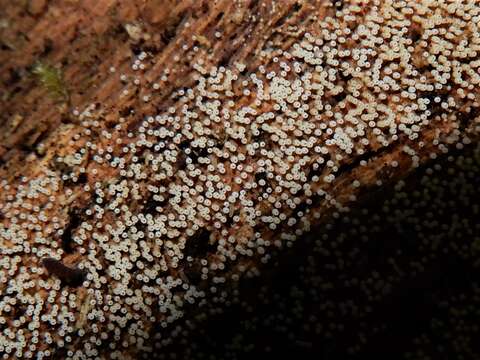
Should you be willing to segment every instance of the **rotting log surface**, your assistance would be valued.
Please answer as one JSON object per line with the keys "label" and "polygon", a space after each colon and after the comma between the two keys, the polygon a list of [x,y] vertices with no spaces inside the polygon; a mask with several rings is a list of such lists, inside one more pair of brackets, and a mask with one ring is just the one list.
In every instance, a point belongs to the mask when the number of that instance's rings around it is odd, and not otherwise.
{"label": "rotting log surface", "polygon": [[[93,153],[82,159],[81,166],[87,170],[70,177],[76,167],[67,163],[57,164],[56,159],[74,153],[89,140],[100,148],[110,146],[104,134],[123,121],[114,138],[126,138],[129,131],[136,134],[146,117],[167,113],[170,108],[183,104],[177,89],[198,89],[198,71],[192,65],[202,63],[203,68],[222,67],[235,70],[241,81],[264,65],[269,70],[279,70],[274,57],[282,57],[282,50],[291,51],[293,44],[301,43],[307,31],[317,38],[325,35],[317,24],[328,16],[335,18],[339,9],[329,1],[132,1],[1,1],[0,5],[0,78],[1,84],[0,113],[0,179],[2,183],[0,217],[5,230],[12,225],[12,209],[7,207],[21,191],[20,187],[44,175],[46,168],[58,194],[48,209],[49,199],[38,200],[40,207],[45,206],[47,216],[64,231],[60,234],[52,229],[48,240],[57,243],[68,242],[82,222],[92,221],[84,212],[95,205],[96,195],[83,190],[88,184],[93,190],[96,183],[114,182],[120,178],[117,170],[97,166]],[[320,167],[305,171],[308,181],[335,173],[335,181],[322,184],[328,199],[319,196],[309,204],[305,202],[308,196],[299,191],[300,206],[312,209],[299,234],[322,220],[333,211],[342,211],[360,193],[382,181],[386,183],[404,176],[412,170],[412,156],[405,152],[405,146],[415,150],[416,162],[420,164],[443,151],[437,142],[452,146],[474,140],[478,130],[478,84],[472,75],[471,98],[460,96],[456,83],[449,89],[425,90],[424,97],[431,99],[431,122],[421,128],[417,139],[409,139],[404,133],[384,147],[371,133],[366,136],[370,142],[367,151],[345,154],[339,161],[333,149],[327,153],[336,168]],[[241,215],[235,226],[227,225],[227,236],[207,221],[192,236],[182,235],[186,254],[199,259],[217,259],[217,244],[220,239],[233,235],[236,241],[247,243],[256,231],[261,231],[264,239],[275,241],[280,230],[263,225],[255,228]],[[60,68],[69,96],[67,101],[51,98],[32,73],[33,65],[39,61]],[[411,63],[432,83],[436,81],[420,47],[413,46],[427,30],[414,24],[410,27],[413,50]],[[85,287],[67,287],[76,296],[75,325],[84,327],[91,297]],[[262,255],[240,257],[227,267],[225,272],[255,274]],[[90,251],[87,245],[74,244],[61,254],[63,264],[73,267],[85,260]],[[168,269],[161,276],[183,279],[202,269],[174,261],[166,256],[165,262]],[[167,215],[170,208],[161,201],[143,204],[141,200],[148,199],[148,191],[142,186],[139,198],[131,199],[131,209],[155,211],[160,206]],[[355,32],[373,11],[370,2],[362,2],[351,24],[344,24]],[[253,103],[252,96],[244,93],[238,80],[235,89],[233,112]],[[346,99],[331,89],[325,91],[324,102],[334,109],[346,109],[339,106]],[[43,267],[41,257],[20,252],[20,264]],[[132,71],[132,58],[136,59],[145,52],[147,67],[138,75]],[[18,241],[3,235],[1,239],[5,257],[14,257],[9,251]],[[478,33],[474,25],[461,35],[477,47]],[[336,79],[351,93],[355,93],[352,74]],[[213,126],[212,140],[220,141],[226,137],[222,123]],[[273,111],[274,102],[268,99],[261,104],[256,115]],[[173,184],[178,181],[178,172],[185,164],[178,160],[168,180]],[[163,326],[162,314],[154,313],[158,320],[145,319],[144,330],[150,331],[156,321]],[[437,95],[443,103],[450,96],[455,102],[446,112],[435,103]],[[125,359],[140,350],[131,343],[121,354]],[[27,228],[24,241],[33,246],[33,235],[37,228]],[[233,173],[227,173],[221,181],[235,188]],[[267,149],[281,151],[268,137],[258,139],[267,143]],[[468,54],[465,61],[478,69],[476,55]],[[34,281],[49,279],[49,274],[45,272],[31,276]],[[258,203],[258,210],[268,214],[270,204]],[[63,350],[51,344],[52,356],[61,356]],[[350,38],[343,47],[355,48],[358,41]],[[79,336],[70,346],[76,350],[82,348]],[[370,102],[373,94],[360,94],[361,101]],[[231,213],[242,213],[242,204],[236,204]],[[49,293],[40,288],[38,295],[45,300]],[[92,128],[88,139],[81,135],[86,128]],[[45,351],[49,347],[43,342],[36,351]],[[159,88],[151,95],[153,84],[159,82]],[[393,106],[394,100],[386,97],[385,104]],[[140,78],[140,87],[132,84],[136,77]],[[3,281],[0,285],[2,295],[7,289]],[[121,74],[127,74],[128,81],[120,81]],[[109,350],[99,346],[102,357]],[[245,64],[247,68],[241,70],[234,64]],[[105,223],[114,222],[114,217],[106,217]],[[113,152],[122,153],[119,145]],[[208,158],[208,152],[197,157]],[[14,320],[7,316],[8,326]],[[343,7],[349,7],[349,2],[344,1]],[[450,115],[442,119],[442,112]]]}

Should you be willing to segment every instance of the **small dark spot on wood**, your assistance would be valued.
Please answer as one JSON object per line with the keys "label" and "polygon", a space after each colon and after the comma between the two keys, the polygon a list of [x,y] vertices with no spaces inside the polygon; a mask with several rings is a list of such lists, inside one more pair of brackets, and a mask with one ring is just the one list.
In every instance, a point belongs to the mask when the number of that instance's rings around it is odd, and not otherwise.
{"label": "small dark spot on wood", "polygon": [[193,164],[194,164],[198,163],[198,159],[201,157],[207,157],[208,155],[208,150],[205,148],[200,148],[200,149],[191,147],[191,151],[187,156],[191,159]]}
{"label": "small dark spot on wood", "polygon": [[255,174],[255,178],[257,183],[261,180],[263,180],[267,181],[267,173],[263,171],[262,172],[258,172]]}
{"label": "small dark spot on wood", "polygon": [[71,117],[67,114],[61,114],[61,116],[60,120],[62,124],[72,124],[74,122]]}
{"label": "small dark spot on wood", "polygon": [[126,117],[134,113],[134,110],[132,106],[129,106],[125,108],[121,110],[120,110],[119,114],[123,117]]}
{"label": "small dark spot on wood", "polygon": [[106,120],[105,125],[106,128],[111,130],[114,129],[117,124],[117,122],[113,121],[107,121]]}
{"label": "small dark spot on wood", "polygon": [[231,57],[229,53],[224,53],[221,58],[218,64],[219,67],[228,67]]}
{"label": "small dark spot on wood", "polygon": [[222,18],[224,14],[223,10],[222,12],[219,13],[216,17],[214,22],[218,23]]}
{"label": "small dark spot on wood", "polygon": [[334,5],[337,10],[342,10],[344,6],[344,1],[342,0],[332,0],[333,5]]}
{"label": "small dark spot on wood", "polygon": [[147,214],[155,214],[159,212],[159,210],[158,209],[163,207],[164,206],[165,206],[168,201],[168,199],[167,198],[163,199],[165,200],[159,201],[154,198],[155,194],[151,193],[149,197],[145,202],[143,206],[144,208],[144,212]]}
{"label": "small dark spot on wood", "polygon": [[180,99],[180,98],[185,95],[180,95],[180,91],[184,90],[182,91],[185,93],[186,93],[188,89],[187,87],[183,87],[179,89],[178,90],[178,91],[173,92],[171,96],[171,99],[174,101],[176,101]]}
{"label": "small dark spot on wood", "polygon": [[202,271],[201,273],[202,267],[202,266],[199,260],[196,260],[190,263],[187,262],[183,270],[186,277],[189,279],[190,283],[196,286],[200,283],[202,279],[201,280]]}
{"label": "small dark spot on wood", "polygon": [[182,152],[180,152],[177,157],[177,160],[176,165],[177,165],[179,169],[184,169],[186,165],[186,159],[187,159],[186,155]]}
{"label": "small dark spot on wood", "polygon": [[119,115],[124,118],[126,118],[135,114],[135,111],[132,106],[128,106],[120,110],[119,111]]}
{"label": "small dark spot on wood", "polygon": [[18,319],[23,315],[24,315],[27,309],[26,307],[21,305],[18,305],[13,308],[13,318],[14,320]]}
{"label": "small dark spot on wood", "polygon": [[460,126],[459,125],[459,130],[463,131],[467,128],[471,121],[473,119],[477,118],[480,111],[479,112],[478,108],[472,107],[470,112],[459,112],[457,115],[457,119]]}
{"label": "small dark spot on wood", "polygon": [[352,75],[349,73],[342,71],[340,71],[339,74],[340,79],[346,83],[352,79]]}
{"label": "small dark spot on wood", "polygon": [[186,245],[185,252],[185,257],[191,256],[194,258],[204,257],[207,254],[215,252],[216,246],[210,243],[210,238],[211,232],[205,229],[200,230],[188,240]]}
{"label": "small dark spot on wood", "polygon": [[85,184],[87,182],[88,178],[86,174],[87,173],[81,173],[78,177],[77,183],[80,184]]}
{"label": "small dark spot on wood", "polygon": [[334,106],[339,103],[345,99],[347,95],[346,92],[342,92],[332,97],[333,101],[332,105]]}
{"label": "small dark spot on wood", "polygon": [[298,2],[296,2],[293,6],[291,12],[291,13],[295,13],[299,11],[301,9],[302,5]]}
{"label": "small dark spot on wood", "polygon": [[20,71],[19,71],[16,69],[10,69],[9,72],[9,76],[7,82],[6,80],[6,85],[8,85],[10,86],[15,84],[20,81],[22,77]]}
{"label": "small dark spot on wood", "polygon": [[139,124],[139,122],[137,121],[133,121],[128,124],[127,129],[128,132],[132,132],[138,128]]}
{"label": "small dark spot on wood", "polygon": [[174,39],[178,31],[178,29],[182,22],[184,18],[185,14],[181,13],[176,16],[165,28],[165,29],[161,35],[161,38],[165,45],[167,45],[172,41],[170,40]]}
{"label": "small dark spot on wood", "polygon": [[253,9],[257,6],[259,1],[257,0],[252,0],[249,5],[248,7],[251,11]]}
{"label": "small dark spot on wood", "polygon": [[71,253],[73,252],[72,241],[72,234],[75,229],[77,229],[80,224],[81,220],[77,210],[74,210],[70,212],[69,217],[69,222],[63,233],[61,237],[61,245],[63,250],[67,253]]}
{"label": "small dark spot on wood", "polygon": [[76,268],[72,268],[65,265],[60,261],[52,258],[42,258],[42,263],[50,274],[54,275],[60,279],[63,283],[70,286],[77,287],[81,285],[85,279],[85,273],[83,270]]}
{"label": "small dark spot on wood", "polygon": [[330,154],[326,154],[324,157],[324,163],[322,164],[317,163],[315,164],[319,165],[314,167],[312,163],[312,167],[311,165],[310,170],[307,175],[307,178],[309,182],[313,180],[311,179],[315,176],[316,176],[320,177],[325,169],[326,163],[328,161],[331,159]]}
{"label": "small dark spot on wood", "polygon": [[0,50],[4,51],[8,51],[15,50],[12,47],[2,42],[1,44],[0,42]]}
{"label": "small dark spot on wood", "polygon": [[414,44],[418,42],[421,38],[422,36],[421,29],[417,26],[413,26],[409,32],[408,35]]}
{"label": "small dark spot on wood", "polygon": [[142,46],[140,44],[134,43],[136,44],[131,44],[131,47],[130,47],[132,51],[135,56],[138,56],[143,50]]}
{"label": "small dark spot on wood", "polygon": [[184,151],[186,149],[190,146],[190,142],[187,140],[182,141],[179,145],[178,145],[180,149]]}
{"label": "small dark spot on wood", "polygon": [[49,54],[53,49],[53,42],[51,39],[47,38],[46,40],[45,38],[42,54],[41,52],[41,56],[45,56]]}
{"label": "small dark spot on wood", "polygon": [[34,127],[26,133],[24,137],[24,141],[19,146],[23,151],[31,153],[35,153],[38,157],[42,157],[38,152],[38,147],[41,142],[46,139],[49,133],[49,129],[45,129],[40,131]]}
{"label": "small dark spot on wood", "polygon": [[299,214],[300,212],[304,214],[308,207],[310,206],[305,202],[303,202],[298,205],[297,205],[295,209],[296,216],[299,220],[301,218]]}

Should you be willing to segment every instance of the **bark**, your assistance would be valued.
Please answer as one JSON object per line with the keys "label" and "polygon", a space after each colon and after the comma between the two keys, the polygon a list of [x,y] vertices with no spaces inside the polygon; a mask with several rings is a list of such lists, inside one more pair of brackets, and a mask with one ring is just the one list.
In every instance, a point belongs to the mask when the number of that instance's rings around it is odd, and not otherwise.
{"label": "bark", "polygon": [[[301,41],[306,33],[321,34],[318,23],[327,17],[335,17],[340,2],[287,0],[280,2],[266,0],[222,1],[145,1],[87,0],[51,1],[43,0],[15,1],[0,0],[0,180],[3,187],[0,192],[0,221],[7,230],[12,223],[5,206],[20,193],[19,187],[43,176],[46,168],[53,172],[50,176],[58,182],[59,194],[52,203],[43,198],[37,202],[40,207],[51,206],[46,212],[48,218],[55,218],[65,236],[52,233],[52,240],[65,248],[62,264],[51,265],[61,276],[67,276],[89,253],[88,246],[71,245],[68,237],[77,232],[81,223],[90,221],[84,211],[95,204],[95,194],[84,191],[85,184],[94,189],[95,183],[113,183],[120,178],[118,170],[102,167],[97,169],[92,153],[81,160],[86,174],[76,173],[76,181],[62,179],[62,175],[71,174],[73,166],[57,163],[56,159],[73,153],[87,142],[88,138],[74,138],[97,120],[98,124],[89,136],[98,148],[114,147],[114,153],[121,153],[121,146],[106,138],[103,131],[112,131],[122,117],[125,121],[115,137],[127,139],[129,132],[136,133],[147,117],[165,113],[182,103],[178,90],[196,87],[198,74],[193,65],[201,62],[206,70],[214,66],[235,69],[235,64],[246,64],[246,69],[239,72],[240,81],[263,65],[268,69],[276,69],[274,58]],[[323,186],[336,203],[320,197],[308,202],[305,193],[297,194],[303,207],[311,209],[299,234],[330,218],[332,214],[355,204],[355,198],[381,181],[386,185],[412,172],[412,157],[405,153],[405,145],[415,149],[420,165],[442,152],[435,140],[455,146],[461,136],[468,136],[468,141],[475,141],[478,131],[478,89],[471,90],[475,98],[462,98],[455,87],[442,91],[442,98],[453,97],[455,117],[440,118],[443,109],[432,106],[432,118],[438,118],[422,128],[418,139],[412,140],[403,135],[387,146],[383,146],[371,135],[369,149],[362,154],[347,154],[338,164],[335,180]],[[179,235],[185,243],[185,254],[214,262],[219,255],[216,246],[220,239],[228,237],[215,229],[212,222],[206,222],[193,236]],[[231,228],[223,226],[238,243],[247,242],[257,230],[266,239],[275,240],[279,231],[264,225],[253,226],[247,221],[239,203],[231,212],[240,215],[241,220]],[[59,69],[68,97],[52,97],[32,72],[38,62]],[[233,274],[240,271],[253,276],[261,266],[262,255],[240,257],[228,264],[223,274]],[[69,290],[77,296],[76,326],[84,327],[92,298],[85,288],[69,286]],[[161,276],[178,278],[194,277],[199,268],[172,261],[165,255],[168,268]],[[146,185],[141,185],[139,199],[131,199],[131,207],[139,211],[149,206]],[[245,94],[237,83],[234,110],[252,104],[252,96]],[[148,67],[138,72],[132,71],[133,59],[142,53],[146,52]],[[421,53],[413,54],[418,69],[430,79],[431,71]],[[174,176],[164,181],[165,186],[179,182],[184,163],[177,161],[173,170]],[[21,263],[43,266],[40,256],[20,252]],[[162,314],[155,312],[156,320],[147,319],[145,329],[152,332],[163,321]],[[328,166],[306,173],[322,179],[333,172]],[[220,142],[225,136],[222,123],[214,126],[213,138]],[[371,11],[371,4],[366,4],[356,20],[360,25]],[[2,247],[11,250],[17,244],[15,240],[0,236]],[[130,344],[121,356],[134,358],[140,349]],[[41,344],[36,351],[50,349],[54,355],[64,353],[54,345]],[[227,172],[221,180],[236,189],[233,173]],[[333,93],[327,93],[324,100],[335,108],[339,101]],[[257,112],[265,113],[273,109],[273,100],[267,100]],[[27,228],[25,241],[34,244],[34,228]],[[272,208],[271,204],[261,203],[258,208],[266,214]],[[46,272],[32,277],[36,281],[50,278]],[[214,284],[212,277],[201,285],[207,289]],[[162,210],[165,215],[174,210],[167,203]],[[70,347],[76,350],[83,346],[78,339]],[[187,308],[186,319],[196,313],[195,309]],[[106,357],[109,350],[100,346],[100,356]],[[136,76],[142,80],[138,87],[131,83]],[[0,283],[0,295],[6,291],[6,283]],[[45,299],[49,294],[43,289],[38,294]],[[412,33],[426,31],[412,26]],[[106,222],[114,223],[115,218],[106,216]],[[151,95],[155,82],[161,86]],[[128,81],[120,80],[121,74],[127,74]],[[393,103],[392,98],[386,98],[387,106]],[[362,186],[351,186],[357,180]],[[356,41],[348,39],[352,48]],[[463,34],[470,41],[473,35]],[[152,96],[147,102],[144,96]]]}

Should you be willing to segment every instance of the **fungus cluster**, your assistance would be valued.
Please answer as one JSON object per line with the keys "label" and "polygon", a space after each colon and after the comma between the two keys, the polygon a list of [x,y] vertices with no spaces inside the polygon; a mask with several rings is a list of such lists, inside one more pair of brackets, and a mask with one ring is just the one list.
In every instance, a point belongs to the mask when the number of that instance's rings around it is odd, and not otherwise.
{"label": "fungus cluster", "polygon": [[[475,2],[385,1],[346,2],[329,16],[320,18],[285,50],[276,42],[269,42],[257,55],[262,65],[252,70],[242,63],[220,66],[199,60],[193,66],[192,86],[176,89],[167,100],[155,103],[174,69],[166,68],[160,78],[152,80],[148,75],[153,55],[143,51],[133,59],[129,69],[108,69],[123,86],[120,96],[156,105],[160,109],[139,120],[132,109],[120,112],[109,127],[101,103],[73,111],[79,125],[72,128],[67,152],[60,149],[39,172],[16,181],[2,181],[0,197],[0,327],[0,354],[5,358],[37,358],[93,359],[105,356],[123,359],[151,352],[154,344],[165,347],[184,330],[174,325],[193,304],[215,314],[228,300],[228,290],[241,278],[259,275],[261,263],[267,263],[275,252],[293,245],[297,239],[328,214],[342,218],[361,192],[389,181],[395,174],[455,148],[460,150],[474,140],[479,131],[478,104],[480,34],[478,27],[480,8]],[[64,209],[75,208],[78,226],[69,228],[73,216]],[[182,48],[187,52],[199,51],[188,42]],[[80,286],[67,280],[86,276]],[[361,170],[349,171],[359,158]]]}

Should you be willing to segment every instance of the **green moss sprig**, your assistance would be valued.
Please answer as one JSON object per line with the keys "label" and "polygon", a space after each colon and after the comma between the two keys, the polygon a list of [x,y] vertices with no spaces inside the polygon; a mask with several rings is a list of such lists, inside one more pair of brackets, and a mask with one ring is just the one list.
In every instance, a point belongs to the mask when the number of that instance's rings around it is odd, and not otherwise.
{"label": "green moss sprig", "polygon": [[65,84],[63,78],[62,74],[60,70],[52,66],[39,62],[34,65],[32,72],[36,77],[38,81],[48,92],[52,99],[56,100],[60,100],[67,101],[69,97],[67,89]]}

